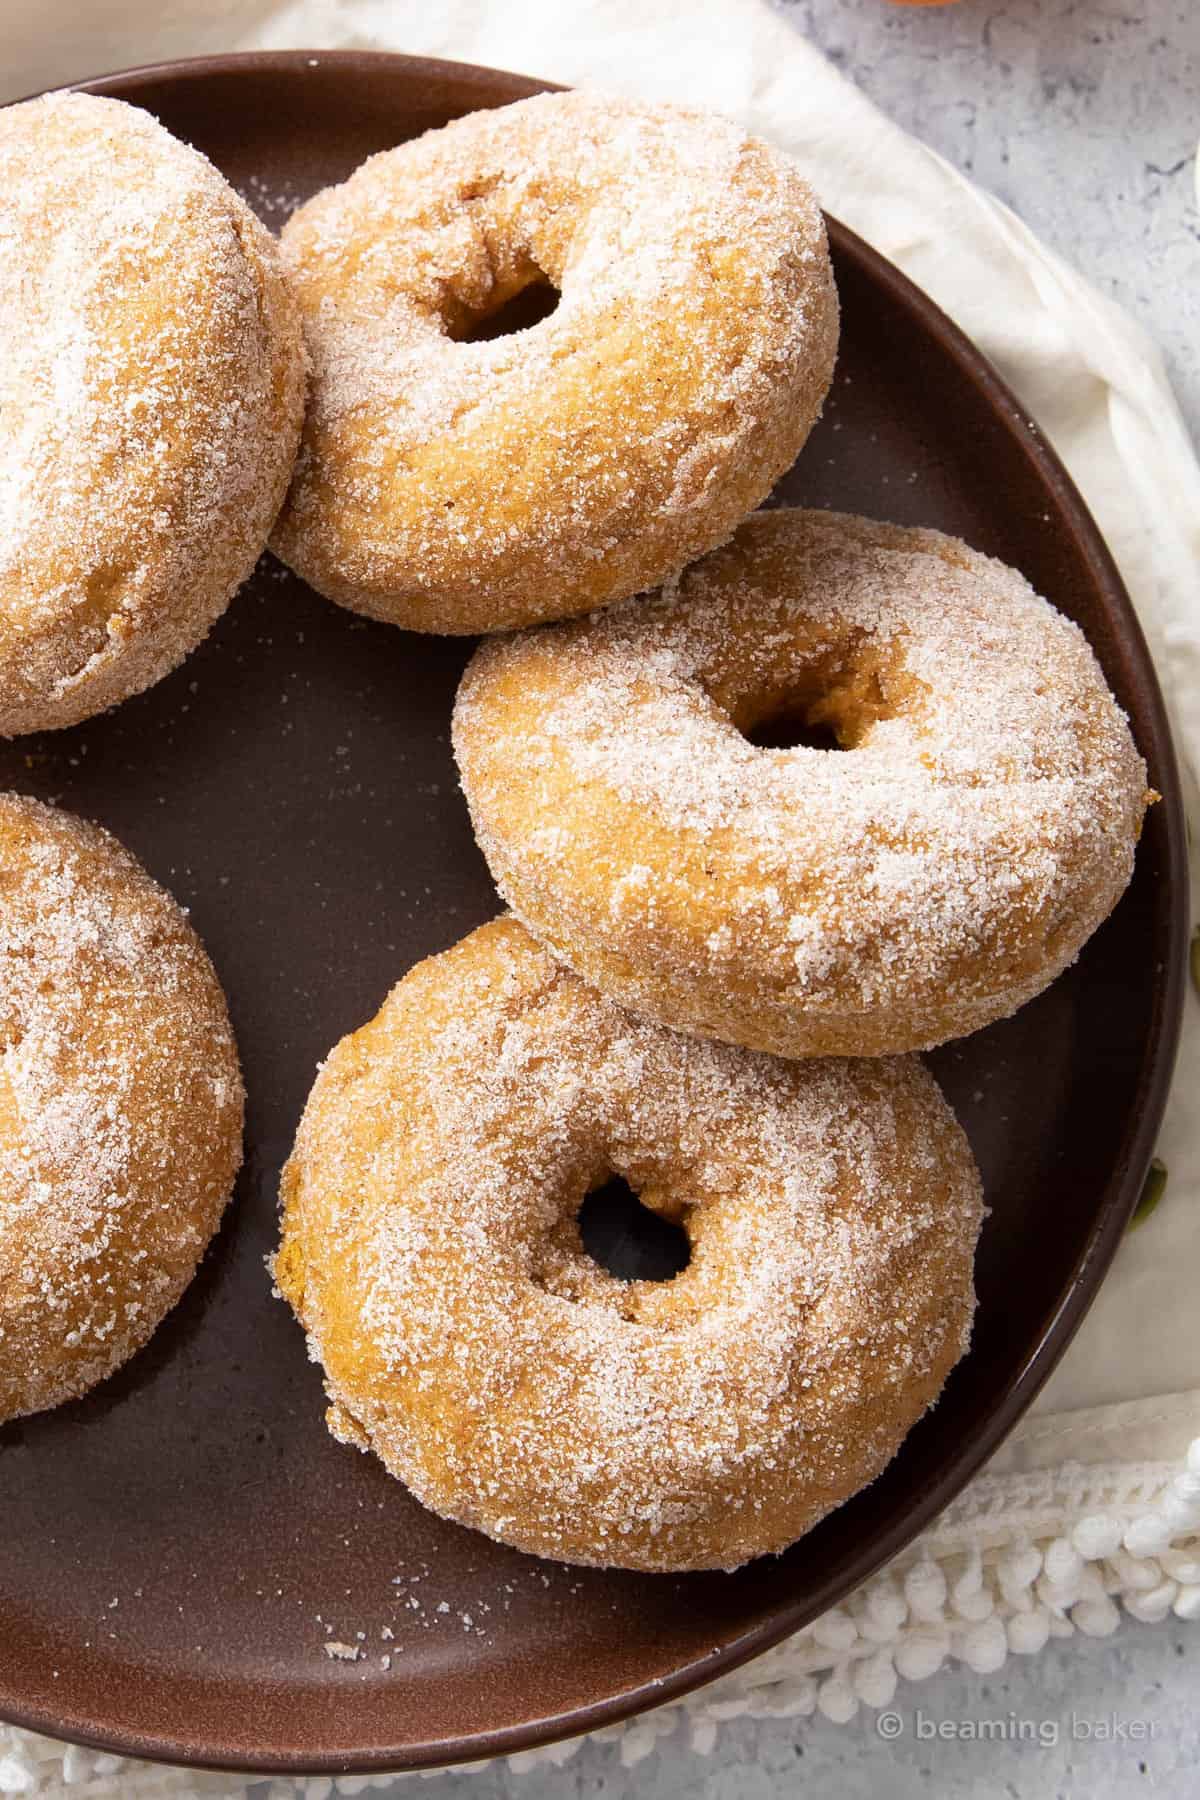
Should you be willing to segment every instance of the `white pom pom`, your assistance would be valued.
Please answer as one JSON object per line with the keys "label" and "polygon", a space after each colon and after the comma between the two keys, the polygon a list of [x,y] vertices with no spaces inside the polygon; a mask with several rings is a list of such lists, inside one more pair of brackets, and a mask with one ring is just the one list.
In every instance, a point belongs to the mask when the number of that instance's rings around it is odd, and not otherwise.
{"label": "white pom pom", "polygon": [[817,1706],[832,1724],[848,1724],[858,1711],[858,1697],[848,1683],[837,1676],[830,1676],[817,1690]]}
{"label": "white pom pom", "polygon": [[1190,1585],[1200,1583],[1200,1555],[1194,1550],[1173,1549],[1163,1553],[1159,1560],[1165,1574],[1182,1583]]}
{"label": "white pom pom", "polygon": [[891,1647],[902,1634],[902,1628],[891,1624],[883,1625],[873,1621],[870,1617],[865,1615],[859,1619],[860,1640],[863,1646]]}
{"label": "white pom pom", "polygon": [[1038,1599],[1045,1607],[1060,1613],[1074,1605],[1080,1597],[1080,1582],[1079,1577],[1061,1582],[1053,1582],[1044,1575],[1036,1582],[1035,1591]]}
{"label": "white pom pom", "polygon": [[1126,1528],[1123,1541],[1124,1547],[1132,1556],[1140,1558],[1157,1556],[1161,1551],[1170,1547],[1173,1535],[1171,1528],[1159,1515],[1147,1513],[1136,1519]]}
{"label": "white pom pom", "polygon": [[1186,1457],[1186,1466],[1189,1471],[1196,1474],[1200,1474],[1200,1436],[1190,1442]]}
{"label": "white pom pom", "polygon": [[1200,1619],[1200,1583],[1180,1585],[1173,1608],[1174,1614],[1184,1620],[1193,1620]]}
{"label": "white pom pom", "polygon": [[1200,1471],[1189,1471],[1181,1473],[1174,1477],[1170,1485],[1171,1490],[1182,1499],[1200,1502]]}
{"label": "white pom pom", "polygon": [[1102,1599],[1106,1597],[1107,1591],[1099,1566],[1089,1565],[1084,1567],[1077,1584],[1077,1598],[1081,1600]]}
{"label": "white pom pom", "polygon": [[37,1783],[36,1767],[21,1749],[14,1748],[0,1759],[0,1794],[15,1795],[33,1792]]}
{"label": "white pom pom", "polygon": [[[630,1768],[643,1760],[653,1752],[657,1734],[645,1719],[639,1719],[629,1726],[622,1738],[620,1745],[620,1760],[623,1767]],[[699,1754],[707,1754],[715,1744],[717,1731],[715,1723],[702,1719],[693,1727],[692,1740],[693,1747]]]}
{"label": "white pom pom", "polygon": [[1139,1558],[1125,1552],[1117,1552],[1109,1561],[1119,1580],[1120,1591],[1130,1593],[1148,1591],[1157,1586],[1163,1578],[1161,1567],[1156,1560]]}
{"label": "white pom pom", "polygon": [[958,1617],[967,1622],[979,1622],[992,1616],[995,1608],[994,1598],[987,1588],[981,1588],[977,1593],[954,1597],[954,1610]]}
{"label": "white pom pom", "polygon": [[1169,1530],[1169,1541],[1190,1534],[1200,1523],[1200,1501],[1178,1492],[1174,1486],[1163,1495],[1158,1508],[1159,1515]]}
{"label": "white pom pom", "polygon": [[873,1708],[887,1707],[894,1697],[897,1685],[897,1675],[891,1654],[886,1650],[880,1650],[854,1664],[852,1672],[855,1690],[862,1701]]}
{"label": "white pom pom", "polygon": [[871,1584],[867,1593],[863,1620],[860,1624],[860,1630],[867,1636],[865,1627],[868,1623],[878,1631],[890,1638],[897,1633],[907,1620],[909,1608],[892,1578],[884,1577]]}
{"label": "white pom pom", "polygon": [[838,1670],[818,1688],[817,1704],[821,1713],[835,1724],[847,1724],[859,1711],[858,1699],[842,1671]]}
{"label": "white pom pom", "polygon": [[947,1597],[946,1579],[940,1567],[929,1558],[912,1567],[904,1577],[903,1589],[911,1617],[918,1622],[939,1622],[943,1616]]}
{"label": "white pom pom", "polygon": [[997,1577],[1003,1594],[1016,1593],[1031,1586],[1042,1571],[1042,1558],[1040,1552],[1031,1543],[1012,1547],[997,1563]]}
{"label": "white pom pom", "polygon": [[1015,1614],[1007,1623],[1007,1639],[1010,1650],[1019,1654],[1037,1654],[1045,1645],[1049,1636],[1049,1620],[1041,1610]]}
{"label": "white pom pom", "polygon": [[834,1607],[818,1618],[811,1627],[813,1638],[821,1647],[839,1653],[849,1650],[857,1643],[859,1634],[855,1622],[842,1607]]}
{"label": "white pom pom", "polygon": [[1146,1623],[1157,1623],[1164,1619],[1171,1610],[1179,1592],[1178,1584],[1167,1579],[1154,1588],[1126,1597],[1124,1604],[1127,1611],[1135,1618]]}
{"label": "white pom pom", "polygon": [[1080,1556],[1088,1560],[1098,1560],[1110,1557],[1121,1548],[1123,1533],[1123,1523],[1113,1516],[1105,1514],[1091,1514],[1080,1520],[1073,1530],[1071,1540],[1074,1547]]}
{"label": "white pom pom", "polygon": [[[1111,1635],[1117,1628],[1120,1622],[1120,1612],[1114,1602],[1107,1596],[1101,1600],[1085,1600],[1076,1605],[1072,1612],[1072,1621],[1081,1632],[1090,1637],[1103,1637]],[[1057,1635],[1054,1630],[1055,1621],[1051,1620],[1051,1635]]]}
{"label": "white pom pom", "polygon": [[974,1672],[982,1674],[993,1673],[1003,1666],[1007,1658],[1008,1640],[1003,1622],[996,1616],[984,1622],[972,1626],[961,1635],[958,1647],[958,1655]]}
{"label": "white pom pom", "polygon": [[1058,1537],[1051,1541],[1044,1554],[1043,1561],[1044,1575],[1056,1586],[1076,1583],[1082,1571],[1083,1559],[1073,1545],[1064,1538]]}
{"label": "white pom pom", "polygon": [[960,1599],[979,1593],[983,1588],[982,1559],[980,1551],[976,1548],[968,1552],[963,1566],[953,1582],[951,1591],[956,1607]]}
{"label": "white pom pom", "polygon": [[93,1758],[86,1750],[76,1745],[67,1745],[64,1750],[62,1766],[62,1778],[64,1785],[74,1785],[87,1781],[91,1777],[93,1769]]}
{"label": "white pom pom", "polygon": [[973,1550],[968,1554],[964,1567],[951,1585],[951,1604],[958,1617],[968,1621],[977,1622],[990,1616],[994,1608],[993,1594],[983,1585],[982,1558],[978,1550]]}
{"label": "white pom pom", "polygon": [[898,1673],[907,1680],[918,1681],[929,1678],[941,1668],[949,1652],[949,1638],[946,1632],[927,1628],[911,1631],[899,1642],[894,1653],[895,1666]]}

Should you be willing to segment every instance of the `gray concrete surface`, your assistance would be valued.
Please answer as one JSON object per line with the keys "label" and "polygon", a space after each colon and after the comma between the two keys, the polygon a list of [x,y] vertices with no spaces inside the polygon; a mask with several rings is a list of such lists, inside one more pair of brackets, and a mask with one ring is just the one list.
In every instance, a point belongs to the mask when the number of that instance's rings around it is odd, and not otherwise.
{"label": "gray concrete surface", "polygon": [[1194,436],[1200,436],[1200,226],[1194,168],[1200,128],[1200,3],[1196,0],[966,0],[944,7],[901,6],[882,0],[791,0],[779,10],[897,122],[917,134],[1017,211],[1038,234],[1135,315],[1161,346]]}
{"label": "gray concrete surface", "polygon": [[[1132,1800],[1195,1800],[1200,1791],[1200,1633],[1195,1626],[1130,1624],[1110,1640],[1064,1640],[1030,1661],[1011,1659],[1002,1673],[984,1677],[950,1671],[925,1683],[903,1685],[888,1715],[864,1711],[848,1725],[838,1726],[819,1718],[728,1723],[711,1755],[693,1754],[681,1738],[665,1739],[647,1759],[626,1770],[614,1744],[585,1744],[565,1766],[515,1774],[502,1767],[431,1777],[417,1788],[422,1800],[626,1800],[781,1800],[810,1795],[825,1800]],[[986,1720],[1009,1737],[978,1741]],[[895,1715],[901,1732],[892,1740],[882,1735]],[[414,1794],[413,1784],[401,1781],[390,1792]]]}
{"label": "gray concrete surface", "polygon": [[[911,9],[876,0],[789,0],[783,12],[898,122],[920,135],[1014,208],[1039,234],[1138,318],[1160,345],[1193,433],[1200,438],[1200,228],[1193,168],[1200,128],[1200,0],[966,0],[944,9]],[[864,1712],[847,1727],[816,1719],[730,1723],[706,1758],[670,1738],[633,1770],[623,1769],[614,1745],[586,1745],[566,1767],[515,1775],[504,1769],[434,1777],[418,1789],[429,1800],[619,1800],[773,1800],[809,1793],[831,1800],[1060,1800],[1197,1800],[1200,1795],[1200,1627],[1126,1623],[1111,1641],[1068,1640],[988,1678],[950,1670],[921,1685],[902,1685],[895,1708],[904,1729],[893,1742],[878,1736],[875,1713]],[[1140,1719],[1154,1732],[1139,1739],[1072,1735],[1071,1721],[1109,1720],[1114,1712],[1125,1725]],[[971,1741],[969,1720],[1010,1720],[1037,1728],[1041,1736]],[[949,1722],[955,1736],[917,1737],[917,1708],[926,1722]]]}

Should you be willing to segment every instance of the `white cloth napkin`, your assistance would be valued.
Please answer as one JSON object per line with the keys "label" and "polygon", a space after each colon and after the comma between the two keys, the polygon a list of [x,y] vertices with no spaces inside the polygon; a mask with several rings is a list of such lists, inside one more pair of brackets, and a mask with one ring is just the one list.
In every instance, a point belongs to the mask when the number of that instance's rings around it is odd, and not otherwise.
{"label": "white cloth napkin", "polygon": [[[762,0],[530,0],[494,7],[468,0],[165,0],[5,0],[0,100],[118,67],[181,55],[246,48],[378,48],[452,57],[631,95],[684,100],[728,113],[796,156],[827,206],[921,284],[992,358],[1066,462],[1100,524],[1131,591],[1164,682],[1192,795],[1200,767],[1200,471],[1155,349],[1133,322],[1038,241],[1013,214],[884,117]],[[1123,1244],[1099,1300],[1032,1412],[980,1477],[900,1563],[827,1619],[700,1695],[625,1729],[621,1753],[632,1762],[685,1712],[701,1749],[725,1717],[820,1710],[847,1719],[860,1703],[887,1705],[897,1677],[927,1675],[950,1655],[984,1671],[1055,1636],[1114,1629],[1117,1595],[1138,1618],[1200,1617],[1200,1115],[1190,1103],[1200,1087],[1200,1004],[1190,995],[1176,1084],[1159,1146],[1170,1173],[1166,1195],[1154,1218]],[[230,1781],[122,1767],[70,1750],[65,1771],[73,1795],[233,1792]],[[54,1793],[64,1774],[62,1747],[0,1728],[0,1793]],[[570,1754],[562,1745],[515,1762]]]}

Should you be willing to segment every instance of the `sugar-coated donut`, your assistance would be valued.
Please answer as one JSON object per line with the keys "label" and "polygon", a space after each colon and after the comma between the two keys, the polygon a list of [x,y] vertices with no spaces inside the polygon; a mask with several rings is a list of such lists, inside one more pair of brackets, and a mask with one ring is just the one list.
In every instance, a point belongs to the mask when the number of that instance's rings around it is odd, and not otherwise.
{"label": "sugar-coated donut", "polygon": [[[693,111],[564,92],[472,115],[369,160],[344,184],[319,194],[288,221],[281,246],[300,300],[315,374],[296,477],[272,545],[317,590],[351,609],[418,630],[468,634],[570,615],[651,586],[725,538],[794,460],[816,417],[833,373],[838,311],[822,218],[814,197],[790,160],[727,121]],[[562,295],[550,318],[492,341],[463,341],[523,289],[548,281]]]}
{"label": "sugar-coated donut", "polygon": [[[431,1509],[523,1550],[573,1562],[660,1571],[729,1567],[784,1548],[883,1469],[966,1347],[973,1309],[972,1260],[981,1220],[980,1181],[966,1140],[930,1075],[914,1059],[788,1063],[669,1032],[625,1013],[554,962],[514,919],[499,919],[409,972],[372,1021],[336,1047],[315,1083],[283,1181],[283,1236],[275,1273],[325,1371],[333,1433],[372,1451]],[[576,1217],[584,1196],[616,1172],[652,1210],[682,1223],[691,1245],[689,1265],[671,1281],[619,1281],[584,1252]]]}
{"label": "sugar-coated donut", "polygon": [[[1012,1013],[1070,964],[1127,886],[1147,797],[1145,766],[1083,634],[1007,567],[946,536],[822,512],[774,511],[751,517],[732,540],[654,598],[482,647],[467,669],[456,707],[453,740],[477,836],[504,898],[556,956],[618,1000],[666,1024],[788,1056],[889,1054],[932,1046]],[[838,748],[761,748],[743,736],[782,714],[835,734]]]}
{"label": "sugar-coated donut", "polygon": [[241,1160],[242,1082],[222,992],[204,950],[177,905],[112,837],[93,825],[30,800],[6,794],[0,797],[0,1421],[42,1410],[81,1394],[126,1361],[147,1339],[184,1290],[221,1216]]}
{"label": "sugar-coated donut", "polygon": [[297,445],[303,404],[304,356],[298,312],[284,284],[273,240],[208,161],[173,138],[147,114],[122,102],[77,94],[58,94],[0,111],[0,735],[73,725],[159,680],[200,641],[255,563],[286,489]]}

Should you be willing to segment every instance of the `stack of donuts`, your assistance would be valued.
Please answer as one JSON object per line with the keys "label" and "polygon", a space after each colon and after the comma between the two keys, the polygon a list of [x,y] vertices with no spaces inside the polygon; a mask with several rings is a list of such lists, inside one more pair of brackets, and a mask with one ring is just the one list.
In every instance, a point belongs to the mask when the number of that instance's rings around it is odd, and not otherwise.
{"label": "stack of donuts", "polygon": [[[757,510],[803,448],[833,378],[838,304],[819,205],[792,162],[724,120],[566,92],[476,114],[379,155],[299,209],[276,245],[210,165],[133,107],[69,94],[0,111],[0,730],[9,735],[76,723],[159,680],[199,642],[267,544],[330,601],[412,631],[481,635],[454,706],[453,744],[476,837],[508,911],[402,977],[375,1017],[336,1046],[318,1073],[285,1171],[276,1279],[324,1370],[333,1435],[376,1454],[430,1509],[526,1551],[575,1562],[664,1571],[730,1567],[788,1545],[882,1470],[968,1346],[983,1191],[967,1139],[917,1053],[1011,1014],[1070,964],[1127,886],[1148,795],[1144,765],[1084,636],[1016,572],[946,536],[823,511]],[[202,948],[173,902],[105,832],[24,798],[0,800],[0,1420],[76,1397],[135,1352],[180,1295],[219,1219],[240,1162],[242,1082],[222,994]],[[669,1279],[623,1278],[588,1253],[580,1213],[615,1180],[686,1236],[686,1264]]]}

